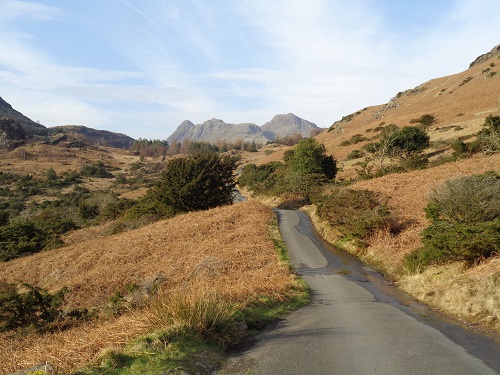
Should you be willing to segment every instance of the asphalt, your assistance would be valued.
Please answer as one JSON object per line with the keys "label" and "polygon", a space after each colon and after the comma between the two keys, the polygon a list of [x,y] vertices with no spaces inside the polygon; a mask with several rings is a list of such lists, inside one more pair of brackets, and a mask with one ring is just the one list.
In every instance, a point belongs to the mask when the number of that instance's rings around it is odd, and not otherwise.
{"label": "asphalt", "polygon": [[312,291],[312,302],[266,330],[230,359],[226,365],[218,374],[327,374],[342,375],[371,374],[398,375],[429,374],[477,375],[500,374],[500,341],[467,329],[445,318],[401,292],[378,273],[346,254],[332,248],[317,236],[306,214],[298,211],[276,210],[282,235],[288,250],[291,262],[297,272],[305,279]]}

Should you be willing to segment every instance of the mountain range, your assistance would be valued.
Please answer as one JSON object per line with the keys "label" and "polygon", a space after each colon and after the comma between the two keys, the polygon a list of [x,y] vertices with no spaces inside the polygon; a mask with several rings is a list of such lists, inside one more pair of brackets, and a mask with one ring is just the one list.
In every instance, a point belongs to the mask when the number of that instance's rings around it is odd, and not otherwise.
{"label": "mountain range", "polygon": [[219,141],[234,142],[240,140],[244,142],[254,142],[263,144],[276,139],[299,133],[304,137],[309,137],[312,130],[319,129],[317,125],[301,118],[291,113],[275,115],[273,119],[261,126],[251,123],[243,123],[237,124],[227,123],[219,119],[212,119],[196,125],[190,121],[186,120],[180,124],[172,135],[167,138],[169,144],[179,142],[181,143],[186,140],[197,142],[215,143]]}
{"label": "mountain range", "polygon": [[[220,141],[231,142],[239,141],[248,142],[253,142],[262,144],[299,133],[303,137],[309,137],[312,131],[319,129],[317,125],[301,118],[291,113],[275,115],[272,119],[261,126],[251,123],[243,123],[237,124],[227,123],[219,119],[212,119],[197,125],[187,120],[182,122],[167,140],[169,144],[180,142],[187,140],[198,142],[216,143]],[[92,145],[96,144],[126,149],[133,143],[134,139],[126,135],[103,130],[99,130],[79,125],[67,125],[48,128],[43,125],[33,121],[29,118],[13,108],[10,104],[0,97],[0,118],[11,119],[20,124],[28,135],[51,136],[63,134],[69,137]],[[12,139],[12,141],[19,141],[22,139]],[[62,139],[57,136],[57,140]]]}

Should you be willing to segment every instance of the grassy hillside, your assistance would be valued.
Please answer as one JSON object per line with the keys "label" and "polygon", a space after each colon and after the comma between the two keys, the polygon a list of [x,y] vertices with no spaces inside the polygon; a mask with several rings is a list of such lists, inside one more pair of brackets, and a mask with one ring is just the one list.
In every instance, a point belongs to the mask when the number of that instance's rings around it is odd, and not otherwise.
{"label": "grassy hillside", "polygon": [[47,362],[65,371],[73,370],[103,354],[103,350],[120,346],[134,338],[152,331],[147,319],[149,293],[160,288],[165,293],[176,290],[215,292],[241,309],[264,298],[270,300],[287,300],[299,288],[296,280],[290,275],[287,265],[279,262],[268,224],[274,216],[271,210],[255,202],[237,204],[204,212],[186,214],[132,231],[101,239],[91,239],[65,247],[0,264],[0,281],[13,283],[26,282],[45,288],[52,292],[64,287],[68,288],[64,309],[82,308],[95,309],[100,318],[64,331],[42,335],[5,333],[0,336],[0,344],[3,349],[0,355],[1,371],[5,372]]}

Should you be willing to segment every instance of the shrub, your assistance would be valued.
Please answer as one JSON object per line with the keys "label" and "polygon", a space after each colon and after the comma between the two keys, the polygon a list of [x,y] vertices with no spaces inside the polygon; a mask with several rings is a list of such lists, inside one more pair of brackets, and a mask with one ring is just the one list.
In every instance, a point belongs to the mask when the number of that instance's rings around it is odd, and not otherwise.
{"label": "shrub", "polygon": [[418,153],[416,154],[411,154],[401,159],[399,165],[406,171],[408,171],[420,169],[424,169],[428,166],[429,160],[427,156]]}
{"label": "shrub", "polygon": [[365,153],[361,150],[354,150],[346,156],[347,160],[349,160],[361,158],[365,156]]}
{"label": "shrub", "polygon": [[153,196],[155,200],[182,212],[203,210],[233,203],[233,197],[232,193],[235,186],[234,172],[236,168],[238,159],[230,156],[223,156],[213,153],[198,153],[185,158],[178,158],[172,159],[167,162],[161,178],[153,190]]}
{"label": "shrub", "polygon": [[425,210],[431,223],[422,233],[422,240],[424,247],[406,256],[406,265],[410,272],[416,272],[424,268],[429,264],[456,260],[465,261],[470,264],[493,255],[500,253],[500,177],[495,174],[489,174],[468,176],[448,181],[432,193],[430,202]]}
{"label": "shrub", "polygon": [[390,148],[390,152],[392,156],[403,154],[408,154],[417,153],[429,147],[429,142],[430,138],[426,132],[417,127],[408,126],[401,129],[395,132],[391,138]]}
{"label": "shrub", "polygon": [[431,114],[424,114],[418,118],[410,120],[410,123],[418,123],[422,125],[423,126],[429,126],[435,123],[436,121],[436,116],[435,116]]}
{"label": "shrub", "polygon": [[277,179],[276,186],[278,194],[285,194],[289,193],[302,195],[302,198],[309,199],[309,197],[317,188],[334,179],[337,172],[336,160],[331,155],[327,155],[325,145],[318,143],[313,137],[300,142],[294,150],[288,150],[284,156],[285,165],[282,170],[278,170],[275,174]]}
{"label": "shrub", "polygon": [[300,142],[294,150],[285,154],[285,162],[287,165],[289,173],[298,173],[302,175],[319,173],[324,174],[327,179],[333,179],[337,173],[336,160],[330,155],[326,155],[326,149],[324,145],[319,143],[313,138],[309,138]]}
{"label": "shrub", "polygon": [[46,235],[31,222],[27,221],[22,221],[9,224],[0,228],[0,261],[7,261],[26,254],[35,253],[41,251],[45,246],[47,242]]}
{"label": "shrub", "polygon": [[94,164],[87,164],[81,167],[80,173],[82,176],[93,177],[106,178],[110,178],[114,176],[110,173],[109,173],[107,168],[102,162],[98,162]]}
{"label": "shrub", "polygon": [[346,140],[340,143],[340,146],[346,146],[356,144],[367,140],[369,139],[361,134],[355,134],[348,140]]}
{"label": "shrub", "polygon": [[391,216],[389,210],[383,201],[381,196],[371,191],[365,190],[355,190],[344,188],[338,188],[327,195],[316,196],[313,202],[317,207],[317,212],[320,218],[327,221],[333,227],[334,227],[345,237],[361,240],[360,243],[375,229],[386,224],[390,220]]}
{"label": "shrub", "polygon": [[283,163],[279,162],[271,162],[265,165],[257,166],[254,164],[248,164],[242,169],[240,177],[238,179],[238,184],[243,187],[247,187],[251,190],[257,193],[268,191],[273,188],[275,182],[272,178],[273,174],[280,168],[283,168]]}
{"label": "shrub", "polygon": [[20,328],[32,327],[38,330],[44,330],[48,328],[50,324],[58,319],[62,314],[61,306],[63,302],[66,289],[62,289],[54,294],[50,294],[46,290],[26,284],[21,285],[26,291],[18,291],[17,285],[2,282],[0,285],[0,331],[5,331]]}

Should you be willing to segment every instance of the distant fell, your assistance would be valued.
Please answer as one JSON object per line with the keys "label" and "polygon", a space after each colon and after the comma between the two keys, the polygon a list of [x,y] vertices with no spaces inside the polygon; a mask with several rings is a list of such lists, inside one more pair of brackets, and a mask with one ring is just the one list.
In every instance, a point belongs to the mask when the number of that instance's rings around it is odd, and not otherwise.
{"label": "distant fell", "polygon": [[313,129],[318,129],[317,125],[301,118],[291,113],[277,115],[270,121],[261,126],[251,123],[243,123],[237,124],[227,123],[219,119],[212,119],[196,125],[189,121],[184,121],[179,125],[175,131],[167,140],[170,144],[187,140],[191,141],[212,143],[221,142],[234,142],[240,140],[244,142],[266,143],[270,141],[274,141],[277,137],[284,137],[299,133],[304,137],[308,137]]}
{"label": "distant fell", "polygon": [[95,129],[80,125],[67,125],[63,126],[57,126],[48,129],[50,134],[65,134],[71,137],[82,141],[91,145],[105,146],[124,149],[128,149],[135,140],[127,135],[108,131]]}
{"label": "distant fell", "polygon": [[[10,104],[0,97],[0,120],[3,120],[1,129],[4,133],[9,135],[8,138],[12,141],[17,141],[24,140],[26,136],[45,137],[50,137],[49,143],[57,143],[62,141],[61,134],[66,135],[66,141],[73,142],[76,140],[84,144],[106,146],[124,149],[128,149],[134,141],[134,139],[124,134],[90,128],[85,126],[77,125],[69,125],[57,126],[48,128],[32,120],[13,108]],[[16,127],[16,131],[12,130],[12,121],[20,125],[24,131],[22,137],[20,136],[21,132]],[[7,125],[9,127],[7,132]]]}
{"label": "distant fell", "polygon": [[13,108],[13,107],[2,98],[0,96],[0,118],[5,118],[12,119],[19,123],[28,134],[38,133],[41,130],[46,129],[46,127],[32,120]]}
{"label": "distant fell", "polygon": [[318,129],[317,125],[313,123],[298,117],[291,113],[286,114],[282,114],[274,116],[272,120],[268,122],[261,126],[261,128],[266,136],[268,138],[273,141],[277,137],[283,137],[291,135],[295,133],[300,133],[304,137],[308,137],[313,129]]}

